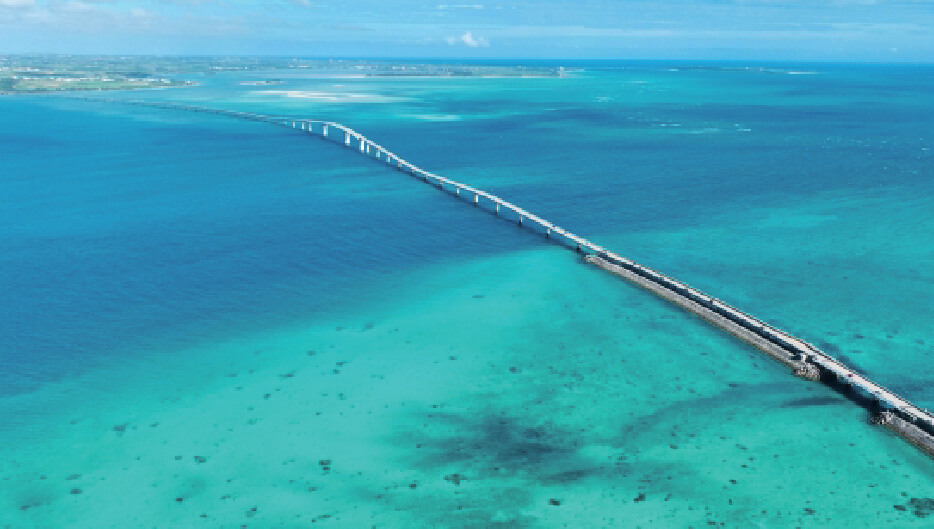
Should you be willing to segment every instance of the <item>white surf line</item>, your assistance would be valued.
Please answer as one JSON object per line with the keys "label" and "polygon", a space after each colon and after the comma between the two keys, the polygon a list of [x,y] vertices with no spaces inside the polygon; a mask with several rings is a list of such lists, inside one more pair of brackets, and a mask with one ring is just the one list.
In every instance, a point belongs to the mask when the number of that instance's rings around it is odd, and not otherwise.
{"label": "white surf line", "polygon": [[[474,204],[479,206],[481,197],[492,204],[497,215],[504,209],[517,214],[519,226],[526,220],[543,228],[548,238],[554,233],[573,244],[577,252],[586,254],[589,262],[622,277],[699,316],[716,326],[733,334],[793,368],[798,376],[821,381],[865,406],[871,402],[870,411],[880,412],[873,417],[873,422],[887,426],[907,440],[934,456],[934,414],[856,372],[838,360],[811,344],[682,282],[621,256],[497,196],[445,177],[423,170],[348,126],[332,121],[298,119],[180,104],[84,97],[80,99],[209,113],[271,123],[332,139],[336,132],[343,134],[343,145],[373,159],[379,160],[448,192],[472,194]],[[857,389],[863,395],[852,395]]]}

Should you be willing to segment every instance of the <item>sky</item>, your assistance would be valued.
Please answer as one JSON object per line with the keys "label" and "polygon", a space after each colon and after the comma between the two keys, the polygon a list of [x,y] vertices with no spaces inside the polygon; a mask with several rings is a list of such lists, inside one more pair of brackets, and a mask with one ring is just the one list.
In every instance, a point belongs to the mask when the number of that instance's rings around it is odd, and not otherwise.
{"label": "sky", "polygon": [[934,0],[352,0],[0,0],[0,53],[141,54],[180,55],[270,55],[304,57],[399,57],[484,59],[517,58],[761,60],[865,61],[870,62],[934,62]]}

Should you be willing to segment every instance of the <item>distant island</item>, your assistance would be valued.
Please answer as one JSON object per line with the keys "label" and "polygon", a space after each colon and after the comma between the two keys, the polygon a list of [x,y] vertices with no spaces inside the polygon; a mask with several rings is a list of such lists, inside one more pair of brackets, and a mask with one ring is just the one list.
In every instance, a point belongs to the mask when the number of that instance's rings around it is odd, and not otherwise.
{"label": "distant island", "polygon": [[172,79],[166,76],[167,72],[152,67],[146,59],[61,56],[41,56],[0,56],[0,93],[32,93],[70,91],[129,90],[159,88],[181,86],[191,86],[197,82]]}
{"label": "distant island", "polygon": [[244,81],[238,83],[242,86],[270,86],[282,84],[282,80],[276,79],[272,79],[268,80]]}
{"label": "distant island", "polygon": [[[192,86],[200,83],[193,76],[211,76],[229,72],[274,72],[286,70],[305,72],[313,76],[410,77],[564,77],[568,72],[563,67],[416,63],[363,60],[333,60],[263,57],[158,57],[112,56],[34,55],[0,55],[0,93],[30,93],[74,91],[129,90]],[[244,81],[239,84],[257,86],[283,84],[282,79],[273,78],[265,80]]]}
{"label": "distant island", "polygon": [[177,86],[185,86],[195,83],[174,81],[163,78],[138,78],[104,75],[75,75],[67,73],[36,70],[0,70],[0,93],[7,92],[41,92],[64,91],[89,91],[147,89]]}
{"label": "distant island", "polygon": [[[364,62],[340,61],[327,64],[328,69],[341,69],[348,73],[356,73],[364,76],[381,77],[415,77],[419,76],[446,77],[563,77],[568,73],[563,67],[529,67],[518,65],[474,65],[452,64],[398,64],[378,62]],[[321,68],[325,65],[303,65],[295,67],[306,69]]]}

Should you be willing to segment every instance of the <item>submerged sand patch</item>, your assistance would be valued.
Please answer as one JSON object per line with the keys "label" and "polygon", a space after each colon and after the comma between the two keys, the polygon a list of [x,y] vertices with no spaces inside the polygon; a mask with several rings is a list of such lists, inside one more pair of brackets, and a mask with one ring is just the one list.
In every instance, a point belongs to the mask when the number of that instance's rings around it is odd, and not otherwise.
{"label": "submerged sand patch", "polygon": [[0,521],[12,527],[109,527],[191,526],[231,527],[306,526],[312,522],[355,527],[485,527],[502,523],[517,527],[705,525],[708,521],[733,525],[755,520],[762,524],[806,523],[864,525],[867,520],[898,525],[921,519],[892,507],[932,485],[922,470],[931,462],[887,433],[864,424],[864,410],[837,403],[823,387],[797,380],[766,358],[613,277],[581,265],[556,248],[437,267],[402,277],[379,306],[362,305],[336,320],[316,322],[167,355],[149,365],[91,373],[59,394],[79,403],[48,410],[42,436],[30,439],[26,425],[12,433],[0,464]]}
{"label": "submerged sand patch", "polygon": [[381,94],[351,92],[329,91],[305,90],[259,90],[251,93],[264,96],[275,96],[293,99],[298,99],[311,100],[316,102],[335,103],[393,103],[407,101],[407,98],[396,96],[389,96]]}

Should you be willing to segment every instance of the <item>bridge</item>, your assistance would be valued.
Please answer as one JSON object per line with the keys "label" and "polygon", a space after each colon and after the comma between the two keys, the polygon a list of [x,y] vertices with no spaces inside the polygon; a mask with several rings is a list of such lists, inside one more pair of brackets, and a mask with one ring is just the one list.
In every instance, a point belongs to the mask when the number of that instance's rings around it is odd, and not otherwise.
{"label": "bridge", "polygon": [[811,344],[680,281],[628,259],[493,194],[422,169],[352,128],[337,122],[283,117],[181,104],[88,97],[71,97],[90,101],[127,104],[221,115],[279,125],[339,143],[367,157],[385,164],[486,209],[497,216],[517,222],[520,226],[537,227],[545,236],[583,255],[586,261],[627,280],[694,314],[751,345],[792,369],[797,376],[824,383],[870,411],[872,423],[885,426],[934,457],[934,415],[852,369],[830,355]]}

